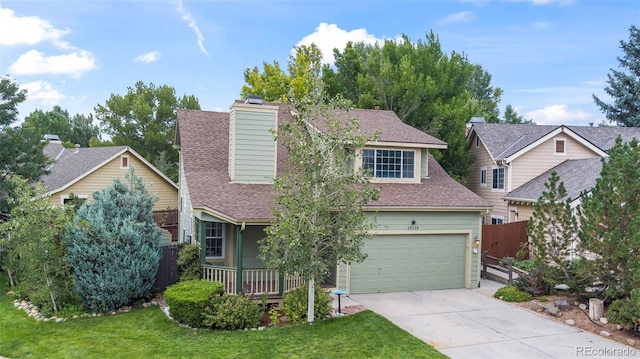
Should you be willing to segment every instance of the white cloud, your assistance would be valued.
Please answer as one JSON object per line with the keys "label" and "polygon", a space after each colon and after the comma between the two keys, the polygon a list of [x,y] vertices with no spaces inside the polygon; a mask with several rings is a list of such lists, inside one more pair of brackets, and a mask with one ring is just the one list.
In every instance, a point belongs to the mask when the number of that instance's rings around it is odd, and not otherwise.
{"label": "white cloud", "polygon": [[36,50],[31,50],[23,54],[9,67],[9,72],[13,75],[59,74],[66,74],[75,77],[80,77],[84,72],[92,70],[97,67],[95,59],[91,53],[83,50],[62,55],[50,56],[44,56],[44,54]]}
{"label": "white cloud", "polygon": [[39,43],[48,41],[61,48],[66,49],[73,48],[67,43],[61,39],[70,32],[68,29],[58,29],[46,20],[35,16],[16,16],[13,10],[0,7],[0,46],[29,45],[34,45]]}
{"label": "white cloud", "polygon": [[195,34],[198,40],[198,45],[200,49],[205,55],[209,57],[209,55],[204,45],[204,41],[205,39],[196,22],[193,18],[190,12],[183,7],[183,0],[177,0],[177,10],[180,15],[185,22],[187,22],[188,26]]}
{"label": "white cloud", "polygon": [[137,62],[143,62],[148,64],[154,62],[158,60],[160,56],[160,52],[156,51],[152,51],[147,53],[137,56],[134,61]]}
{"label": "white cloud", "polygon": [[27,100],[34,101],[40,101],[44,105],[56,105],[62,100],[66,98],[66,96],[53,87],[51,83],[44,81],[35,81],[27,83],[21,85],[21,88],[27,90]]}
{"label": "white cloud", "polygon": [[531,119],[537,124],[546,125],[552,124],[557,125],[563,124],[567,125],[576,124],[585,124],[592,116],[587,112],[580,109],[570,110],[567,105],[554,105],[548,106],[542,109],[527,112],[524,116],[524,118]]}
{"label": "white cloud", "polygon": [[[335,24],[320,23],[314,32],[302,38],[295,46],[305,45],[309,45],[313,43],[322,51],[322,63],[331,64],[334,62],[333,49],[336,48],[343,50],[349,41],[354,43],[361,42],[369,44],[382,43],[385,39],[380,39],[369,33],[364,28],[348,31],[340,28]],[[295,54],[295,49],[292,49],[291,54]]]}
{"label": "white cloud", "polygon": [[464,22],[468,22],[472,21],[475,17],[473,13],[469,11],[462,11],[464,12],[460,12],[449,15],[437,22],[442,25],[447,24],[457,23]]}
{"label": "white cloud", "polygon": [[572,4],[575,0],[511,0],[509,1],[516,2],[529,2],[535,6],[540,5],[553,5],[555,4],[563,6]]}
{"label": "white cloud", "polygon": [[531,25],[535,28],[542,29],[545,29],[551,27],[552,24],[549,22],[541,21],[536,21],[538,22],[535,22]]}

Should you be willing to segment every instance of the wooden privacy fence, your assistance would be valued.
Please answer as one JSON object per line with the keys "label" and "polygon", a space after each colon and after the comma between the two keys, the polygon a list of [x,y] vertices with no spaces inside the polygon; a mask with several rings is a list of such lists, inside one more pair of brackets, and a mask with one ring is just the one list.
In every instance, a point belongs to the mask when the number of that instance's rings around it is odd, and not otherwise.
{"label": "wooden privacy fence", "polygon": [[[488,258],[493,257],[499,258],[510,257],[514,258],[521,247],[521,243],[528,243],[528,237],[526,233],[527,221],[521,221],[504,224],[486,225],[482,225],[482,252],[489,254]],[[528,254],[522,259],[528,259]],[[494,260],[491,264],[497,264]]]}
{"label": "wooden privacy fence", "polygon": [[177,274],[178,268],[177,263],[178,253],[179,249],[177,245],[160,246],[161,253],[161,257],[157,274],[154,286],[158,292],[164,292],[166,287],[177,282]]}

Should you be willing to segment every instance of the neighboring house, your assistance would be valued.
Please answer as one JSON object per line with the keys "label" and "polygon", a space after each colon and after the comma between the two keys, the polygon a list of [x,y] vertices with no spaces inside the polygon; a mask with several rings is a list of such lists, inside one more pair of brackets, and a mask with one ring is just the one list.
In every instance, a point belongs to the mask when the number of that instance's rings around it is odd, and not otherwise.
{"label": "neighboring house", "polygon": [[[378,226],[363,248],[369,257],[362,263],[336,263],[336,268],[325,280],[325,285],[345,289],[350,293],[361,293],[477,287],[479,280],[479,250],[481,215],[490,208],[488,203],[449,177],[429,153],[429,149],[445,149],[446,143],[405,124],[391,111],[353,109],[347,115],[359,118],[361,130],[370,134],[381,129],[381,139],[362,150],[363,157],[375,170],[376,177],[373,181],[381,187],[380,198],[365,209],[371,219],[376,215]],[[275,206],[272,179],[286,167],[287,155],[285,149],[276,143],[270,130],[277,129],[278,124],[292,119],[292,106],[286,105],[234,102],[229,113],[188,110],[179,110],[176,146],[180,152],[180,241],[200,243],[204,263],[204,278],[223,282],[227,291],[232,292],[279,294],[301,284],[292,276],[285,277],[267,268],[259,258],[259,242],[265,235],[264,230],[272,218],[271,206]],[[394,168],[387,167],[382,163],[394,163]]]}
{"label": "neighboring house", "polygon": [[49,169],[50,173],[40,178],[51,197],[51,204],[63,204],[68,201],[72,193],[77,197],[91,200],[93,193],[112,185],[115,178],[126,181],[125,176],[131,167],[135,168],[136,175],[143,178],[146,188],[159,197],[154,206],[154,210],[164,210],[168,208],[178,208],[178,189],[176,184],[128,146],[117,146],[82,148],[64,148],[60,141],[50,140],[44,149],[45,154],[54,162]]}
{"label": "neighboring house", "polygon": [[483,221],[488,224],[498,224],[526,220],[532,216],[533,206],[544,190],[544,184],[552,170],[556,170],[565,186],[574,207],[580,203],[580,193],[591,189],[600,175],[602,158],[608,157],[607,152],[615,143],[616,138],[620,135],[625,142],[634,138],[640,138],[640,128],[615,127],[565,126],[473,123],[468,133],[468,150],[477,157],[470,169],[467,181],[467,187],[494,205],[493,210]]}

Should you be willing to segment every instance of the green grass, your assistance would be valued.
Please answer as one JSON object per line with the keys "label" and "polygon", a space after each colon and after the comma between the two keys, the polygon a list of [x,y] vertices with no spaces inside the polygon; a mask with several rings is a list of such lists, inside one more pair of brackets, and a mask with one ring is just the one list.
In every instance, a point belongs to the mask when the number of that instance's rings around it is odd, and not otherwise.
{"label": "green grass", "polygon": [[317,322],[312,325],[305,324],[257,331],[220,332],[182,328],[167,318],[157,306],[151,307],[113,316],[72,319],[62,323],[37,322],[27,316],[24,312],[13,307],[13,300],[6,295],[6,276],[0,275],[0,355],[13,359],[26,358],[342,358],[447,358],[430,346],[397,327],[377,314],[367,311],[341,318]]}

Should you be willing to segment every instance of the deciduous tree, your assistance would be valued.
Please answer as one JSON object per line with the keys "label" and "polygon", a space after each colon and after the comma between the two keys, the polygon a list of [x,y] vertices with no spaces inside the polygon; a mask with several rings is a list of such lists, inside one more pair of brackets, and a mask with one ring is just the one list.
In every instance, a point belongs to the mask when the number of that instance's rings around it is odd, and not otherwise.
{"label": "deciduous tree", "polygon": [[7,77],[0,77],[0,216],[8,214],[12,207],[6,200],[14,196],[13,192],[15,183],[9,180],[14,176],[21,176],[35,183],[46,171],[49,161],[43,152],[44,143],[39,135],[32,130],[14,126],[18,119],[18,105],[26,99],[26,90],[21,90],[18,84]]}
{"label": "deciduous tree", "polygon": [[100,121],[103,131],[110,136],[112,145],[128,145],[150,162],[160,168],[165,168],[165,174],[177,182],[178,163],[178,152],[171,146],[174,138],[176,115],[177,110],[183,106],[189,109],[201,109],[197,100],[192,94],[177,97],[174,88],[166,85],[156,86],[152,83],[147,85],[140,81],[133,87],[129,87],[124,96],[114,94],[102,105],[97,105],[95,109],[97,119]]}
{"label": "deciduous tree", "polygon": [[[277,131],[276,139],[288,152],[290,161],[285,173],[274,180],[275,198],[277,205],[273,209],[273,221],[266,230],[267,236],[260,243],[260,256],[268,266],[289,274],[298,273],[309,281],[309,295],[308,322],[314,321],[314,282],[324,277],[339,262],[358,262],[364,260],[366,256],[362,249],[365,239],[374,223],[368,220],[362,208],[370,201],[377,198],[378,190],[369,183],[369,175],[361,171],[354,171],[353,165],[357,155],[356,150],[363,147],[370,136],[357,133],[360,125],[356,119],[340,120],[334,116],[338,106],[335,102],[323,98],[313,91],[311,95],[295,106],[296,114],[292,122],[283,122]],[[318,133],[317,128],[324,128]]]}
{"label": "deciduous tree", "polygon": [[99,130],[98,126],[93,124],[93,115],[84,116],[86,115],[77,114],[70,118],[69,112],[58,106],[54,106],[52,110],[48,111],[36,110],[26,116],[24,123],[21,127],[27,128],[42,138],[46,134],[56,134],[62,140],[66,147],[73,147],[76,143],[83,147],[88,147],[90,139],[99,135]]}
{"label": "deciduous tree", "polygon": [[640,127],[640,29],[634,25],[629,28],[629,42],[620,41],[621,48],[623,52],[622,56],[617,57],[619,64],[619,70],[611,69],[607,79],[608,86],[603,90],[613,99],[613,103],[607,103],[594,94],[593,97],[594,100],[608,120],[620,126],[636,127]]}

